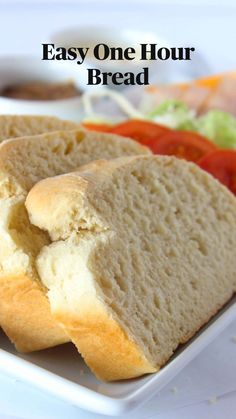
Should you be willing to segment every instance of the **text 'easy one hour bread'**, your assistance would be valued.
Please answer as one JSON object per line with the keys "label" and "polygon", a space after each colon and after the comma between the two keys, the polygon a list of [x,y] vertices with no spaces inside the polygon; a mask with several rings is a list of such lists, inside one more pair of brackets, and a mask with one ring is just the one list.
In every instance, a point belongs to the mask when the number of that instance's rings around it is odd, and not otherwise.
{"label": "text 'easy one hour bread'", "polygon": [[156,371],[165,364],[179,344],[184,343],[223,306],[236,290],[236,199],[224,186],[193,164],[172,157],[141,156],[122,158],[107,162],[94,162],[77,172],[45,180],[34,186],[27,198],[26,205],[32,223],[48,232],[53,243],[44,247],[37,259],[37,267],[43,283],[47,288],[53,315],[61,323],[89,366],[99,378],[106,380],[124,379]]}
{"label": "text 'easy one hour bread'", "polygon": [[52,318],[48,301],[38,277],[35,265],[35,258],[42,247],[50,242],[48,234],[30,225],[24,204],[26,196],[32,186],[41,179],[74,170],[83,164],[98,158],[112,158],[124,155],[130,155],[150,153],[148,149],[131,140],[113,135],[94,133],[80,129],[75,131],[64,131],[22,138],[6,141],[0,145],[0,274],[0,324],[8,336],[20,351],[30,351],[44,348],[68,341],[68,337]]}

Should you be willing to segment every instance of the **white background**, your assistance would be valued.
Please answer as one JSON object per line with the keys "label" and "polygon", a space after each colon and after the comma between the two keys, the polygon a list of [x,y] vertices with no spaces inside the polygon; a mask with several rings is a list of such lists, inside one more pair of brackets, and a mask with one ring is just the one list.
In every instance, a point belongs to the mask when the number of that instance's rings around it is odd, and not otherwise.
{"label": "white background", "polygon": [[[41,55],[41,43],[50,41],[50,37],[53,32],[64,27],[92,24],[108,25],[114,27],[154,31],[159,35],[170,40],[173,45],[193,45],[205,58],[209,72],[214,72],[236,68],[235,46],[236,42],[236,17],[235,0],[220,1],[168,1],[164,2],[156,1],[77,1],[16,1],[0,1],[0,55],[21,53]],[[136,415],[137,419],[159,418],[166,419],[236,419],[236,345],[232,343],[232,336],[236,334],[236,322],[214,343],[185,370],[179,378],[178,393],[170,395],[172,384],[165,391],[166,398],[169,393],[169,402],[162,415],[154,413],[159,402],[157,397],[152,401]],[[66,404],[9,377],[0,373],[0,415],[11,415],[17,417],[34,419],[73,419],[78,418],[91,419],[96,417]],[[207,400],[217,394],[216,378],[219,383],[224,383],[225,389],[215,404],[210,404]],[[186,388],[184,392],[187,398],[183,396],[184,378],[189,374],[194,375],[195,372],[196,376],[191,388]],[[210,363],[213,354],[218,354],[219,358]],[[232,368],[225,362],[229,360],[232,364]],[[209,361],[210,369],[206,370]]]}

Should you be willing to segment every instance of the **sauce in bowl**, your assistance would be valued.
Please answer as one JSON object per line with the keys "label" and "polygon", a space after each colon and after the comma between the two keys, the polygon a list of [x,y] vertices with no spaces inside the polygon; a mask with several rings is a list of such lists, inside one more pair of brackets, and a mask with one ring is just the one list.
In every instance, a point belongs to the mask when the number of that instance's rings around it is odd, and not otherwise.
{"label": "sauce in bowl", "polygon": [[80,96],[81,92],[76,86],[73,82],[58,82],[56,83],[52,82],[32,81],[27,83],[17,84],[7,86],[1,91],[0,96],[15,99],[26,100],[41,101],[60,100]]}

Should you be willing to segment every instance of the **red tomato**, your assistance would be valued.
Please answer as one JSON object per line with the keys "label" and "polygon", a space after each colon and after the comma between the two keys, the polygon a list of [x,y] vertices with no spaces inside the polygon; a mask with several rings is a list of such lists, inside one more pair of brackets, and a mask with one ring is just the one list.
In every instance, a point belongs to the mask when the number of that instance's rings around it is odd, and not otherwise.
{"label": "red tomato", "polygon": [[156,124],[156,123],[139,120],[130,120],[116,125],[112,128],[112,133],[123,136],[131,138],[144,145],[148,147],[153,151],[155,147],[156,143],[162,135],[172,131],[166,127]]}
{"label": "red tomato", "polygon": [[153,151],[156,154],[167,155],[171,155],[191,161],[196,162],[203,156],[213,151],[217,150],[216,145],[204,137],[196,133],[187,131],[171,131],[160,138],[155,144]]}
{"label": "red tomato", "polygon": [[200,167],[210,173],[226,186],[236,195],[236,151],[230,150],[218,150],[207,155],[203,157],[197,162]]}
{"label": "red tomato", "polygon": [[112,128],[112,126],[108,124],[98,124],[90,123],[84,123],[82,124],[86,129],[99,132],[110,132]]}

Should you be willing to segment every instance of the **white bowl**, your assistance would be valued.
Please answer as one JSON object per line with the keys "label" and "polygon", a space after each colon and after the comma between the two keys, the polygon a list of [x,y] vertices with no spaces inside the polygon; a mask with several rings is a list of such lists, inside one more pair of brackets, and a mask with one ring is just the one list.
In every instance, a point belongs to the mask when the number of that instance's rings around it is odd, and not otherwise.
{"label": "white bowl", "polygon": [[5,97],[1,96],[1,90],[11,85],[33,81],[56,82],[64,82],[73,80],[77,87],[83,92],[83,79],[80,83],[78,78],[74,79],[71,72],[67,66],[60,66],[60,62],[47,61],[43,61],[39,58],[31,56],[5,56],[0,58],[0,114],[21,114],[44,115],[50,115],[73,120],[78,121],[82,118],[83,110],[80,96],[61,100],[40,101],[24,100]]}

